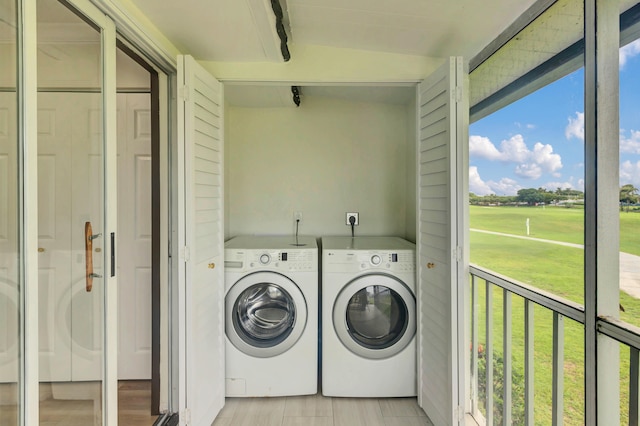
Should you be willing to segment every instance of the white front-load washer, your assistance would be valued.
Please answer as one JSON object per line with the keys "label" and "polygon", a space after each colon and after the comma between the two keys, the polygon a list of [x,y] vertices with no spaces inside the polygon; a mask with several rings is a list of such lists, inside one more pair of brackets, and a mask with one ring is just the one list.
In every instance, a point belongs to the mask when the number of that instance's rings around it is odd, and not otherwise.
{"label": "white front-load washer", "polygon": [[255,397],[317,394],[318,374],[318,246],[315,237],[305,236],[292,237],[280,236],[239,236],[225,242],[226,395],[232,397]]}
{"label": "white front-load washer", "polygon": [[327,396],[350,397],[396,397],[415,396],[417,391],[416,378],[416,346],[415,245],[407,240],[395,237],[324,237],[321,242],[322,250],[322,393]]}

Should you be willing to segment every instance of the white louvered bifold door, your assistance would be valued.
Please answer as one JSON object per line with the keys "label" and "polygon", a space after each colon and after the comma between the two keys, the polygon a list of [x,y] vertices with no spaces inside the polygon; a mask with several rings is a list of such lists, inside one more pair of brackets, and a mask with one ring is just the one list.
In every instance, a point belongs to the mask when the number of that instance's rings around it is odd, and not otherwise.
{"label": "white louvered bifold door", "polygon": [[417,149],[418,191],[417,219],[418,305],[419,318],[418,331],[418,402],[436,426],[457,424],[464,420],[464,379],[465,357],[463,337],[464,325],[464,284],[468,267],[467,251],[468,171],[468,108],[465,67],[461,57],[451,59],[418,86],[418,145]]}
{"label": "white louvered bifold door", "polygon": [[181,322],[180,327],[180,424],[199,425],[210,425],[224,405],[225,391],[224,334],[224,298],[223,165],[223,86],[189,56],[179,56],[178,61],[178,131],[179,139],[178,166],[181,179],[178,196],[183,218],[179,218],[180,232],[185,238],[180,237],[180,280],[179,301]]}

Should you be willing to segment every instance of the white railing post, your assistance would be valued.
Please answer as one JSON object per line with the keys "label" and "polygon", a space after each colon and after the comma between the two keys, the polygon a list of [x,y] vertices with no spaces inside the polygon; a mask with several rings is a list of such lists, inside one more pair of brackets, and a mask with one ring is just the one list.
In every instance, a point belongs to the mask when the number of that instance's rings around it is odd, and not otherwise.
{"label": "white railing post", "polygon": [[553,314],[553,364],[552,381],[553,385],[552,408],[552,424],[555,426],[563,424],[563,407],[564,363],[564,320],[562,315],[555,312]]}
{"label": "white railing post", "polygon": [[491,282],[486,281],[486,288],[485,286],[486,295],[485,300],[486,320],[485,335],[486,333],[485,354],[486,389],[485,395],[486,399],[486,425],[493,425],[493,339],[492,335],[493,321],[493,295],[492,290],[493,286]]}
{"label": "white railing post", "polygon": [[475,415],[478,413],[478,336],[478,321],[479,311],[478,306],[479,302],[478,297],[478,286],[476,280],[476,276],[472,274],[472,287],[471,291],[472,303],[471,302],[472,310],[471,319],[472,317],[471,332],[472,336],[471,373],[472,378],[471,385],[471,406],[472,414]]}
{"label": "white railing post", "polygon": [[503,425],[507,426],[511,426],[512,408],[512,361],[511,357],[512,353],[512,302],[511,293],[507,290],[503,288],[503,414]]}
{"label": "white railing post", "polygon": [[639,366],[640,362],[640,352],[638,349],[631,347],[630,350],[629,386],[629,426],[639,426],[639,386],[640,386],[639,379],[640,370]]}
{"label": "white railing post", "polygon": [[525,426],[534,426],[534,350],[534,303],[529,300],[525,299],[524,303],[525,315],[525,379]]}

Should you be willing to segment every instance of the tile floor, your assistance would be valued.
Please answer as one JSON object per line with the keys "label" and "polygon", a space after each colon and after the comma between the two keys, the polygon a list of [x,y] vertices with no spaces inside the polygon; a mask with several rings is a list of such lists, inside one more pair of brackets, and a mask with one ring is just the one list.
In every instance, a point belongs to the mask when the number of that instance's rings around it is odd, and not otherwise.
{"label": "tile floor", "polygon": [[422,410],[417,404],[416,398],[332,398],[318,395],[272,398],[228,398],[225,406],[214,422],[213,426],[349,426],[420,426],[424,425],[433,426]]}

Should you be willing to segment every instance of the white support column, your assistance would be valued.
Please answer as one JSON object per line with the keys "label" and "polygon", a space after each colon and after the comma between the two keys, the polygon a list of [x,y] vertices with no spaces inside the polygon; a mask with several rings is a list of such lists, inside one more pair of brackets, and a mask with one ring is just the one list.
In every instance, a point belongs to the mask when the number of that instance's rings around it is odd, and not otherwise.
{"label": "white support column", "polygon": [[586,425],[607,424],[617,424],[619,420],[619,348],[616,342],[597,333],[596,322],[599,314],[618,318],[619,278],[619,221],[618,204],[619,182],[619,76],[618,62],[619,42],[619,5],[617,1],[605,0],[584,0],[585,30],[585,259],[585,421]]}
{"label": "white support column", "polygon": [[37,103],[37,61],[36,4],[35,0],[18,1],[19,36],[17,49],[18,53],[19,144],[20,180],[19,184],[20,258],[20,276],[19,283],[20,305],[20,377],[19,424],[24,425],[39,424],[39,348],[38,331],[39,321],[38,311],[39,307],[38,260],[38,171],[37,166],[38,162]]}

